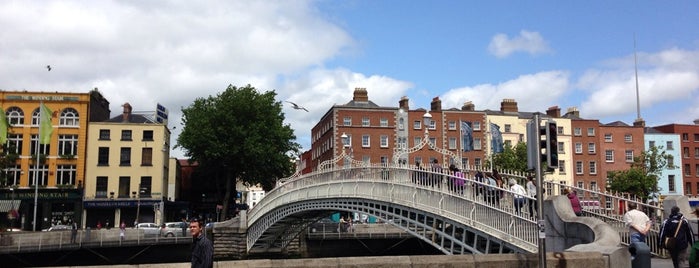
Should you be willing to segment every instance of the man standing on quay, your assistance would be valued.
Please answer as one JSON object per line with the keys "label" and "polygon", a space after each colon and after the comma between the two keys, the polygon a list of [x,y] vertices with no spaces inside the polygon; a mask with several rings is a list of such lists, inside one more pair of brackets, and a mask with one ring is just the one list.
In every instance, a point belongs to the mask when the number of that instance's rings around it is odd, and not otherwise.
{"label": "man standing on quay", "polygon": [[211,241],[203,234],[203,230],[204,226],[202,220],[194,218],[190,222],[190,232],[193,238],[192,250],[191,263],[191,268],[213,268],[213,246]]}
{"label": "man standing on quay", "polygon": [[628,211],[624,214],[623,219],[625,223],[629,228],[630,243],[639,242],[645,242],[646,235],[651,227],[651,222],[649,218],[646,214],[641,211],[637,210],[637,204],[633,202],[628,202]]}

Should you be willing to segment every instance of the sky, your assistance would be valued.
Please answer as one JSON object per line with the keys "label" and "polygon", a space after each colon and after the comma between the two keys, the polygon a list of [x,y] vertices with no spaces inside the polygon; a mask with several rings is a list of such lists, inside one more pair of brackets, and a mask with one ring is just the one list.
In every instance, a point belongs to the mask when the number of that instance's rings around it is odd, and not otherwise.
{"label": "sky", "polygon": [[[558,106],[564,114],[568,108],[576,107],[584,119],[598,119],[603,123],[621,121],[631,125],[637,117],[635,65],[637,70],[641,117],[651,126],[675,123],[692,124],[699,114],[699,1],[463,1],[335,0],[243,1],[226,0],[216,1],[22,1],[0,0],[0,90],[14,91],[77,92],[86,93],[96,87],[109,100],[112,117],[120,114],[124,103],[129,102],[135,111],[154,111],[158,102],[168,108],[173,145],[181,128],[181,110],[197,99],[216,95],[231,85],[241,87],[249,84],[262,91],[274,91],[282,104],[287,123],[292,127],[303,150],[311,149],[310,130],[332,106],[350,102],[355,87],[367,88],[370,100],[381,106],[397,107],[401,96],[409,97],[411,109],[429,108],[432,98],[440,97],[444,109],[459,108],[468,100],[474,103],[476,110],[499,110],[502,99],[516,99],[520,111],[545,112],[549,107]],[[172,150],[171,156],[182,158],[186,153],[181,148]],[[296,103],[310,111],[294,110],[286,101]]]}

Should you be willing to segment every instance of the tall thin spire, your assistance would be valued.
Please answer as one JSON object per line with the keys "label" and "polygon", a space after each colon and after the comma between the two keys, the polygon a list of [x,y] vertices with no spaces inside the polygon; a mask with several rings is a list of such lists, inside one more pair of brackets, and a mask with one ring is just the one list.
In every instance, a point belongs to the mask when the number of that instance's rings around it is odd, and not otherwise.
{"label": "tall thin spire", "polygon": [[637,62],[636,43],[635,32],[634,35],[634,63],[635,71],[636,93],[637,117],[634,122],[634,126],[645,126],[645,121],[641,118],[640,109],[640,97],[639,90],[638,75]]}

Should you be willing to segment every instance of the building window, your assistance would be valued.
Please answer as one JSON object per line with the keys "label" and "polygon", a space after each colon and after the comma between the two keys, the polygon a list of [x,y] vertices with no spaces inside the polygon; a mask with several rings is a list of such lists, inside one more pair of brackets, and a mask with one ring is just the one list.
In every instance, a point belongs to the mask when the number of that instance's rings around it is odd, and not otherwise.
{"label": "building window", "polygon": [[76,173],[76,165],[58,165],[57,167],[56,174],[56,185],[75,185]]}
{"label": "building window", "polygon": [[694,142],[699,142],[699,134],[694,134]]}
{"label": "building window", "polygon": [[[414,159],[414,162],[417,166],[418,162],[420,164],[422,164],[422,158],[418,156],[417,155]],[[424,166],[421,167],[425,168]]]}
{"label": "building window", "polygon": [[399,127],[398,125],[399,130],[404,130],[404,120],[405,119],[401,118],[399,120]]}
{"label": "building window", "polygon": [[362,147],[370,147],[370,136],[368,135],[363,135],[362,138]]}
{"label": "building window", "polygon": [[151,197],[152,189],[152,177],[148,176],[142,176],[141,179],[139,186],[139,196],[142,197],[149,198]]}
{"label": "building window", "polygon": [[108,129],[100,129],[99,132],[99,140],[110,140],[110,130]]}
{"label": "building window", "polygon": [[649,141],[649,148],[655,147],[655,141]]}
{"label": "building window", "polygon": [[682,141],[689,141],[688,134],[689,133],[682,133]]}
{"label": "building window", "polygon": [[634,161],[633,157],[634,159],[634,154],[633,150],[626,150],[625,153],[625,158],[626,162],[632,162]]}
{"label": "building window", "polygon": [[381,135],[380,138],[380,147],[383,148],[387,148],[388,146],[388,135]]}
{"label": "building window", "polygon": [[583,151],[582,147],[582,143],[576,142],[575,145],[575,153],[578,154],[582,154]]}
{"label": "building window", "polygon": [[594,154],[596,151],[595,144],[593,143],[588,143],[588,153],[590,154]]}
{"label": "building window", "polygon": [[691,175],[691,169],[689,164],[685,164],[684,167],[684,174],[688,176]]}
{"label": "building window", "polygon": [[666,149],[669,150],[674,150],[673,142],[671,141],[667,141],[666,144]]}
{"label": "building window", "polygon": [[689,158],[689,147],[683,147],[683,157],[685,158]]}
{"label": "building window", "polygon": [[98,166],[108,166],[109,164],[109,147],[99,147],[98,152]]}
{"label": "building window", "polygon": [[36,108],[32,113],[31,124],[33,126],[39,126],[40,122],[40,108]]}
{"label": "building window", "polygon": [[433,130],[436,129],[436,121],[434,120],[430,120],[429,123],[429,129]]}
{"label": "building window", "polygon": [[604,136],[605,142],[613,142],[612,138],[612,134],[610,133],[606,133]]}
{"label": "building window", "polygon": [[16,107],[12,107],[7,110],[6,115],[8,121],[10,125],[15,126],[23,125],[24,123],[24,114],[22,110],[20,108]]}
{"label": "building window", "polygon": [[5,182],[1,185],[6,186],[18,185],[20,184],[21,174],[22,173],[21,168],[19,165],[13,165],[11,166],[6,167],[8,168],[2,170],[5,174],[6,178]]}
{"label": "building window", "polygon": [[122,130],[121,133],[121,140],[124,141],[131,141],[132,139],[132,131],[130,130]]}
{"label": "building window", "polygon": [[453,150],[456,149],[457,144],[457,140],[456,137],[450,137],[449,140],[449,145],[448,143],[449,149]]}
{"label": "building window", "polygon": [[415,137],[414,140],[413,148],[414,147],[420,144],[422,139],[420,138],[422,137]]}
{"label": "building window", "polygon": [[[38,176],[39,186],[47,186],[48,180],[48,165],[39,165],[38,170]],[[30,186],[34,186],[34,177],[36,172],[37,172],[36,166],[37,165],[33,164],[29,166],[29,178],[33,178],[29,180],[29,184]]]}
{"label": "building window", "polygon": [[142,166],[152,166],[152,155],[153,151],[152,148],[142,148]]}
{"label": "building window", "polygon": [[597,174],[596,166],[596,162],[595,161],[591,161],[590,160],[589,165],[590,174]]}
{"label": "building window", "polygon": [[368,117],[363,117],[362,120],[362,126],[365,127],[369,127],[370,125],[370,118]]}
{"label": "building window", "polygon": [[39,139],[38,135],[34,134],[35,135],[31,135],[30,154],[35,155],[37,151],[36,152],[37,145],[39,148],[39,154],[47,155],[50,151],[50,144],[39,144],[38,137]]}
{"label": "building window", "polygon": [[59,153],[58,151],[59,156],[73,156],[77,155],[78,137],[78,135],[59,135],[59,149],[58,147]]}
{"label": "building window", "polygon": [[130,177],[126,176],[120,176],[119,179],[118,198],[129,198],[131,193],[130,192]]}
{"label": "building window", "polygon": [[669,169],[673,169],[675,168],[674,161],[674,157],[672,155],[668,155],[667,158],[667,168]]}
{"label": "building window", "polygon": [[388,127],[388,119],[386,118],[380,118],[380,126],[383,127]]}
{"label": "building window", "polygon": [[699,177],[699,164],[696,164],[695,167],[695,175],[696,173]]}
{"label": "building window", "polygon": [[430,137],[429,140],[430,144],[433,144],[431,145],[436,146],[436,138]]}
{"label": "building window", "polygon": [[694,152],[694,156],[695,158],[699,158],[699,147],[695,147]]}
{"label": "building window", "polygon": [[610,162],[614,162],[614,155],[613,150],[605,150],[605,162],[612,163]]}
{"label": "building window", "polygon": [[668,191],[674,193],[676,191],[675,186],[675,175],[668,175]]}
{"label": "building window", "polygon": [[454,121],[449,121],[448,124],[448,129],[451,130],[456,130],[456,122]]}
{"label": "building window", "polygon": [[631,143],[633,141],[632,136],[631,134],[625,134],[624,139],[626,143]]}
{"label": "building window", "polygon": [[582,181],[578,181],[577,183],[577,187],[583,189],[584,189],[584,182]]}
{"label": "building window", "polygon": [[558,154],[565,154],[565,149],[564,142],[558,142],[557,146],[557,150]]}
{"label": "building window", "polygon": [[143,141],[153,141],[153,131],[151,130],[144,130],[143,133]]}
{"label": "building window", "polygon": [[558,166],[559,172],[560,174],[564,174],[566,173],[565,164],[565,160],[559,160],[559,164]]}
{"label": "building window", "polygon": [[75,109],[71,108],[68,108],[64,109],[60,116],[59,123],[60,126],[79,126],[79,117],[78,113]]}
{"label": "building window", "polygon": [[506,133],[510,133],[511,131],[511,124],[504,124],[504,132]]}
{"label": "building window", "polygon": [[581,128],[577,127],[575,128],[574,129],[574,136],[582,136],[582,132]]}
{"label": "building window", "polygon": [[352,118],[350,117],[344,117],[343,120],[343,125],[346,126],[351,126],[352,124]]}
{"label": "building window", "polygon": [[691,182],[686,182],[685,185],[685,194],[690,195],[692,193],[691,188]]}
{"label": "building window", "polygon": [[129,147],[122,147],[120,151],[120,166],[130,166],[131,164],[131,148]]}
{"label": "building window", "polygon": [[[593,181],[591,182],[590,183],[590,190],[595,191],[599,191],[599,189],[597,185],[597,182]],[[609,197],[608,199],[610,199]]]}
{"label": "building window", "polygon": [[475,168],[478,169],[482,168],[482,159],[480,158],[475,158],[474,161]]}
{"label": "building window", "polygon": [[473,146],[474,150],[481,150],[482,146],[481,145],[481,139],[479,138],[474,138],[473,141]]}
{"label": "building window", "polygon": [[595,136],[595,129],[593,128],[588,128],[587,131],[587,136]]}
{"label": "building window", "polygon": [[419,129],[423,128],[420,126],[422,125],[421,122],[423,121],[418,120],[414,121],[414,123],[413,128],[415,129]]}
{"label": "building window", "polygon": [[473,131],[480,131],[481,129],[481,125],[479,121],[475,121],[472,123]]}
{"label": "building window", "polygon": [[108,183],[108,177],[104,176],[100,176],[96,177],[96,182],[95,197],[98,198],[105,198],[107,197]]}
{"label": "building window", "polygon": [[576,174],[583,174],[583,165],[582,161],[576,161],[575,167],[576,171]]}
{"label": "building window", "polygon": [[7,144],[8,148],[8,153],[10,153],[21,154],[23,145],[23,135],[19,134],[9,134],[8,136],[8,140]]}

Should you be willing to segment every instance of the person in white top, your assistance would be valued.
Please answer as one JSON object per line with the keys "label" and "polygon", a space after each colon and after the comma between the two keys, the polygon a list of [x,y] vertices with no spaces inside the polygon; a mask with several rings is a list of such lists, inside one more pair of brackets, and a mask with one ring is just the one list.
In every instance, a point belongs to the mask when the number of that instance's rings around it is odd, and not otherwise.
{"label": "person in white top", "polygon": [[651,227],[651,222],[649,218],[646,214],[641,211],[637,210],[637,204],[633,202],[628,202],[628,211],[624,214],[623,219],[625,223],[629,228],[630,243],[639,242],[645,242],[646,235]]}
{"label": "person in white top", "polygon": [[534,211],[538,211],[537,204],[536,206],[537,191],[537,187],[532,176],[528,176],[526,185],[527,195],[532,199],[528,199],[529,216],[534,218]]}
{"label": "person in white top", "polygon": [[527,193],[523,186],[519,185],[515,179],[511,178],[509,179],[510,191],[514,193],[514,203],[515,211],[517,215],[521,215],[521,208],[525,202],[525,197]]}

